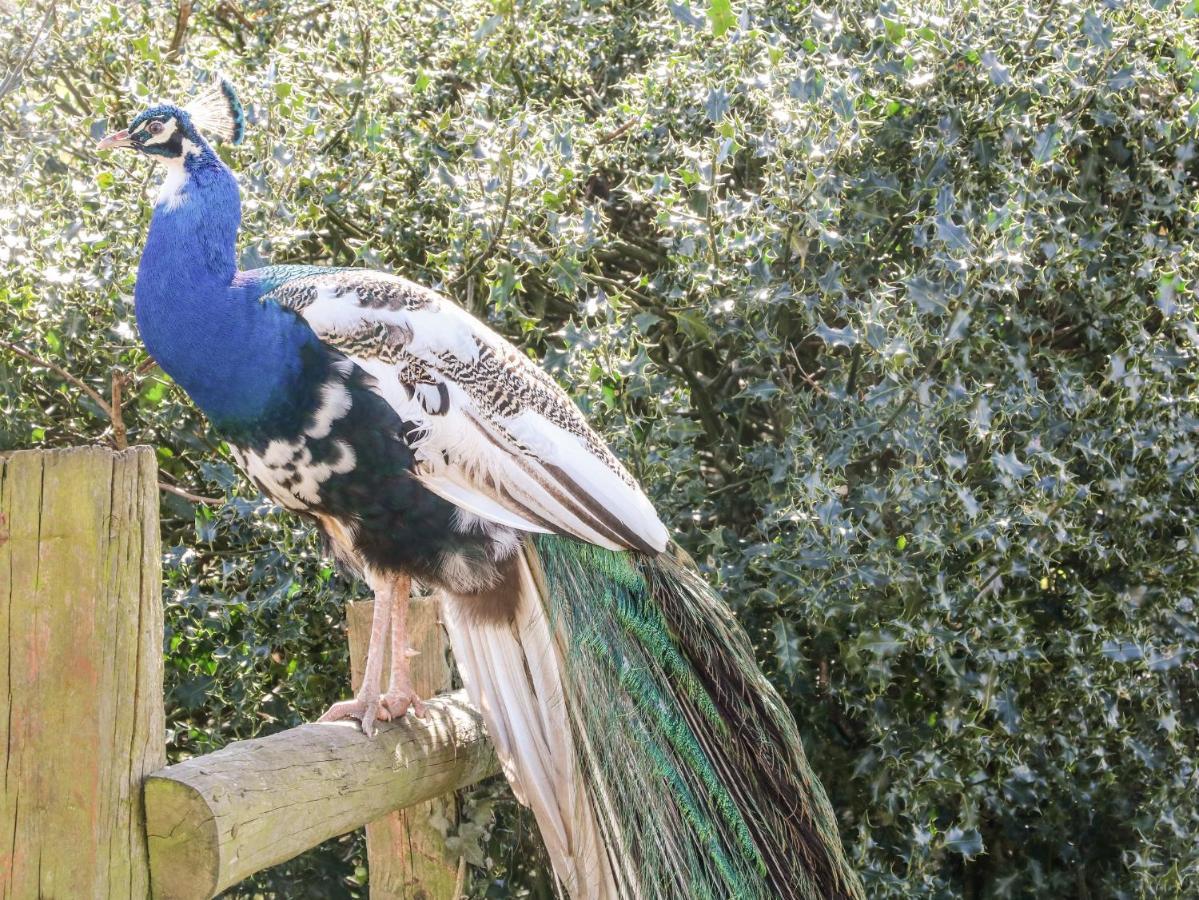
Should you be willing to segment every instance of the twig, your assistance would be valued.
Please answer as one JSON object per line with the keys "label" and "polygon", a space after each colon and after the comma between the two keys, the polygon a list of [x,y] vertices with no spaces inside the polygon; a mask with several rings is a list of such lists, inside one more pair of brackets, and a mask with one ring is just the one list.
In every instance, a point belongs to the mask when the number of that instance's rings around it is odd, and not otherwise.
{"label": "twig", "polygon": [[[75,100],[78,105],[75,110],[80,115],[88,115],[92,105],[88,99],[70,78],[70,71],[64,67],[56,73],[60,81]],[[64,99],[63,106],[69,106]]]}
{"label": "twig", "polygon": [[326,216],[339,226],[345,231],[356,237],[363,240],[368,240],[372,237],[367,231],[336,211],[332,205],[326,205],[324,209]]}
{"label": "twig", "polygon": [[846,383],[845,391],[847,397],[851,397],[855,394],[861,355],[861,345],[855,345],[851,354],[851,364]]}
{"label": "twig", "polygon": [[193,4],[192,0],[180,0],[176,20],[175,29],[166,55],[175,56],[181,49],[186,37],[188,23],[192,12]]}
{"label": "twig", "polygon": [[717,164],[718,148],[712,157],[708,190],[706,198],[706,217],[711,263],[713,270],[718,270],[720,262],[717,246],[714,218],[714,208],[716,197],[718,162]]}
{"label": "twig", "polygon": [[1050,4],[1032,37],[1026,44],[1021,54],[1026,58],[1035,47],[1035,45],[1045,28],[1048,22],[1055,12],[1061,0],[1051,0]]}
{"label": "twig", "polygon": [[158,484],[160,490],[180,497],[194,503],[205,505],[223,505],[224,499],[207,497],[195,494],[181,488],[160,481]]}
{"label": "twig", "polygon": [[582,276],[588,281],[620,291],[639,308],[651,310],[654,308],[654,301],[634,287],[603,275],[584,271]]}
{"label": "twig", "polygon": [[55,10],[55,3],[51,2],[49,5],[36,34],[23,55],[14,68],[8,73],[0,84],[0,98],[2,98],[14,88],[23,70],[31,58],[33,53],[40,43],[45,30],[51,19]]}
{"label": "twig", "polygon": [[52,371],[87,394],[103,411],[111,420],[113,415],[112,408],[106,400],[93,388],[79,378],[53,362],[41,358],[6,341],[0,340],[0,347],[15,355],[27,360],[35,365]]}
{"label": "twig", "polygon": [[820,395],[826,397],[832,396],[820,383],[816,381],[814,376],[806,372],[804,368],[796,361],[796,367],[798,372],[803,380]]}
{"label": "twig", "polygon": [[641,117],[640,116],[628,120],[616,128],[601,136],[597,141],[597,145],[603,145],[615,140],[625,134],[635,125],[640,121]]}
{"label": "twig", "polygon": [[356,5],[355,9],[358,21],[361,49],[358,70],[360,86],[353,99],[350,108],[341,125],[328,140],[324,143],[318,152],[323,154],[333,147],[349,129],[357,117],[363,103],[365,96],[371,57],[370,31],[363,22],[360,10]]}
{"label": "twig", "polygon": [[122,412],[122,402],[123,390],[128,382],[130,376],[114,368],[111,378],[110,418],[113,430],[113,441],[117,450],[123,450],[127,448],[127,431]]}
{"label": "twig", "polygon": [[245,28],[252,30],[256,28],[255,24],[238,8],[236,3],[225,0],[217,5],[216,11],[218,15],[225,14],[230,16]]}
{"label": "twig", "polygon": [[473,261],[469,267],[451,281],[451,285],[456,286],[471,277],[494,253],[496,248],[504,233],[507,224],[513,192],[513,179],[515,166],[510,155],[511,146],[505,153],[508,164],[505,185],[505,195],[499,223],[488,244],[480,255]]}
{"label": "twig", "polygon": [[[1112,48],[1100,67],[1099,76],[1101,80],[1113,62],[1130,47],[1136,36],[1135,30],[1121,45]],[[1074,107],[1076,111],[1075,121],[1077,122],[1095,99],[1099,90],[1102,85],[1102,81],[1097,81]]]}

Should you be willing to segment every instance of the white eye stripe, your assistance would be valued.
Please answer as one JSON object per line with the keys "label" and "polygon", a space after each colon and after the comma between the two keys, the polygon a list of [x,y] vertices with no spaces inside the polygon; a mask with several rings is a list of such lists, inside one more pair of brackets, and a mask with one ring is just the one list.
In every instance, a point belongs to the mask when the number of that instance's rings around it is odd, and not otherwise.
{"label": "white eye stripe", "polygon": [[162,123],[164,127],[158,134],[152,134],[148,131],[148,127],[142,129],[148,135],[143,144],[158,144],[166,142],[172,136],[176,129],[176,124],[173,118]]}

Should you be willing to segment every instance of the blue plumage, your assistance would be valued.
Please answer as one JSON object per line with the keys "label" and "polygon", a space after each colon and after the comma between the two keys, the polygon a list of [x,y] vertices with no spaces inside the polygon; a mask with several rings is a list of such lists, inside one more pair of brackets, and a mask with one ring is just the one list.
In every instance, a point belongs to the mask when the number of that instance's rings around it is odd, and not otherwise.
{"label": "blue plumage", "polygon": [[240,220],[240,203],[235,179],[207,145],[181,163],[187,175],[180,203],[161,202],[154,215],[138,272],[135,295],[137,321],[146,347],[166,372],[180,384],[218,427],[231,430],[255,421],[295,419],[296,398],[304,396],[304,383],[321,377],[321,372],[306,371],[304,351],[318,343],[310,328],[277,305],[257,303],[257,295],[270,287],[247,278],[232,288],[236,268],[234,244]]}

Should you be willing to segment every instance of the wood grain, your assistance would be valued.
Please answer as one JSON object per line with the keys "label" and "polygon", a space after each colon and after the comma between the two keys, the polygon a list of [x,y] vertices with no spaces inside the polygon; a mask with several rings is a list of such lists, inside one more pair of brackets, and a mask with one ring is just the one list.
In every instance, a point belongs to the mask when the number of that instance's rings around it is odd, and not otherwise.
{"label": "wood grain", "polygon": [[163,769],[146,780],[145,797],[154,897],[158,900],[199,900],[210,897],[259,870],[284,861],[329,838],[351,831],[392,811],[418,804],[498,772],[498,766],[478,713],[470,707],[463,691],[430,699],[425,719],[408,717],[397,723],[380,723],[374,739],[364,736],[355,722],[306,725],[264,738],[237,742],[221,750]]}
{"label": "wood grain", "polygon": [[146,898],[150,887],[140,785],[144,775],[164,765],[161,579],[157,479],[154,452],[145,446],[119,452],[97,447],[66,450],[17,452],[0,459],[0,713],[0,755],[3,759],[3,791],[0,795],[0,898]]}

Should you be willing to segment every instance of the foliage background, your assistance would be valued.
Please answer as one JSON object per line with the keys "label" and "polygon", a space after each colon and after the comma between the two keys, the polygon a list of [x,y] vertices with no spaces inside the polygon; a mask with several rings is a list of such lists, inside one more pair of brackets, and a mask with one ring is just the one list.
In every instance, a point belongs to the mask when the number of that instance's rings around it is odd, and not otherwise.
{"label": "foliage background", "polygon": [[[1199,458],[1196,140],[1199,34],[1193,2],[710,2],[264,2],[161,3],[0,3],[0,338],[0,448],[113,440],[110,418],[81,388],[10,349],[61,365],[107,399],[117,373],[128,440],[157,446],[165,482],[220,501],[204,505],[164,492],[170,748],[176,758],[309,720],[346,689],[341,603],[361,590],[331,574],[305,530],[255,497],[181,393],[145,365],[132,322],[132,284],[157,172],[133,156],[97,156],[91,142],[156,98],[182,98],[217,68],[236,80],[253,119],[244,147],[222,149],[244,185],[243,263],[310,261],[387,268],[439,287],[545,361],[630,464],[684,544],[721,584],[800,721],[811,757],[840,812],[845,840],[874,897],[1176,897],[1199,881],[1196,468]],[[477,896],[550,895],[529,822],[496,783],[471,792],[447,834],[471,861]],[[364,895],[361,841],[330,843],[241,889],[291,897]]]}

